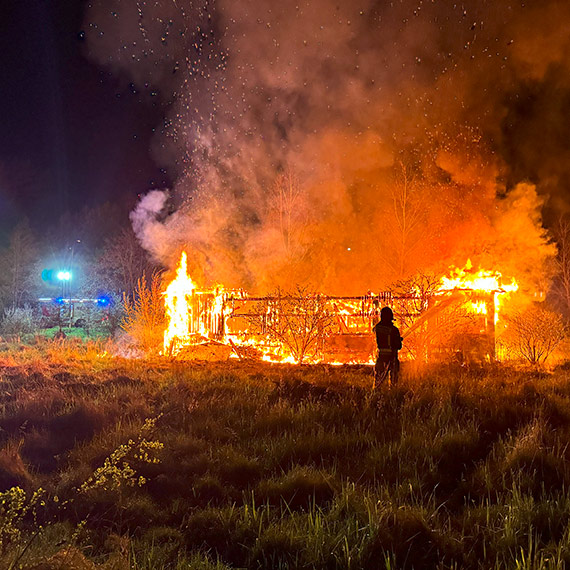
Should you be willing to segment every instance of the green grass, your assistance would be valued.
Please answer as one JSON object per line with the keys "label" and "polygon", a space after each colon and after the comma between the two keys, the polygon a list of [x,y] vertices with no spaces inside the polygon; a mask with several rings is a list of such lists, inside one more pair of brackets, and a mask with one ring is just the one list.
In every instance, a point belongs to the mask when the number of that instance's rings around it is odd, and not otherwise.
{"label": "green grass", "polygon": [[[93,329],[88,332],[83,327],[69,327],[64,326],[61,330],[65,333],[66,337],[70,339],[80,339],[85,340],[103,338],[108,338],[109,334],[105,331],[97,328]],[[53,339],[60,330],[60,328],[56,326],[51,328],[41,329],[37,332],[38,336],[43,336],[49,339]]]}
{"label": "green grass", "polygon": [[[107,357],[98,343],[39,343],[26,347],[0,347],[0,488],[20,486],[27,498],[9,517],[7,494],[0,510],[0,567],[27,568],[131,568],[136,569],[315,568],[322,569],[413,568],[564,568],[570,561],[570,374],[562,369],[552,374],[525,373],[498,367],[474,370],[438,368],[413,377],[403,372],[400,386],[371,395],[371,371],[368,367],[286,366],[242,362],[204,363],[117,360]],[[40,499],[28,502],[38,488],[46,490]],[[155,425],[144,427],[146,418],[156,418]]]}

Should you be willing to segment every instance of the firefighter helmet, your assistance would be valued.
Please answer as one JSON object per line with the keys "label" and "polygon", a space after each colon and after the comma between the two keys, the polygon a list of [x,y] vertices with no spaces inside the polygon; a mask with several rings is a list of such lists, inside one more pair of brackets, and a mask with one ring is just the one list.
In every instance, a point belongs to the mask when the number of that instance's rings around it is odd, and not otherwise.
{"label": "firefighter helmet", "polygon": [[380,313],[381,321],[385,321],[384,322],[389,320],[390,322],[394,320],[393,310],[389,307],[383,307]]}

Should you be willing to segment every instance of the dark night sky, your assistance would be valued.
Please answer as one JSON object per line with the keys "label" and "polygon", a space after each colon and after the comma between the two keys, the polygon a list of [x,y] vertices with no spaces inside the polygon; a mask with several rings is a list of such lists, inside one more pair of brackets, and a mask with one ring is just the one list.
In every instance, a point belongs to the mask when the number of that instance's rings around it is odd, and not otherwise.
{"label": "dark night sky", "polygon": [[4,234],[26,215],[37,229],[54,223],[64,211],[76,212],[85,207],[113,201],[130,208],[139,193],[153,187],[163,187],[167,177],[149,155],[152,130],[160,120],[163,112],[158,101],[147,93],[138,93],[129,83],[99,68],[85,58],[82,25],[84,2],[76,0],[28,0],[4,3],[0,25],[0,48],[3,81],[1,90],[2,128],[0,132],[0,226]]}

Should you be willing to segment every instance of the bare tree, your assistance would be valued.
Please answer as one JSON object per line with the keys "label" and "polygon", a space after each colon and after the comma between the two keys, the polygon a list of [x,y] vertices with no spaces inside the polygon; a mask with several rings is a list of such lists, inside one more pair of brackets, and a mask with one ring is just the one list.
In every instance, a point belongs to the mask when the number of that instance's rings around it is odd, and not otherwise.
{"label": "bare tree", "polygon": [[272,200],[272,206],[278,216],[280,235],[281,233],[284,249],[289,256],[292,252],[292,248],[294,244],[294,214],[299,201],[301,192],[299,180],[292,170],[289,166],[283,173],[278,176],[274,183],[271,194]]}
{"label": "bare tree", "polygon": [[141,246],[131,229],[125,229],[117,237],[107,240],[104,251],[100,256],[97,263],[97,274],[99,282],[109,289],[123,292],[130,298],[137,287],[138,280],[143,276],[150,276],[155,268],[151,264],[146,253]]}
{"label": "bare tree", "polygon": [[413,257],[413,253],[422,239],[422,230],[426,205],[424,184],[412,166],[399,161],[394,176],[394,180],[391,186],[392,216],[391,232],[394,237],[392,250],[395,255],[388,261],[398,279],[404,278],[410,269],[410,262]]}
{"label": "bare tree", "polygon": [[11,234],[8,247],[0,256],[2,297],[5,304],[14,307],[19,306],[33,298],[39,277],[36,279],[38,255],[37,243],[26,219],[14,228]]}
{"label": "bare tree", "polygon": [[558,248],[558,254],[555,261],[557,272],[552,289],[557,302],[568,319],[570,316],[570,219],[567,217],[560,217],[554,232]]}
{"label": "bare tree", "polygon": [[532,365],[540,365],[546,361],[565,336],[565,328],[560,315],[537,304],[533,304],[524,311],[516,311],[505,317],[508,327],[502,341],[505,347],[513,354],[525,360]]}
{"label": "bare tree", "polygon": [[[473,311],[472,306],[473,298],[469,293],[460,291],[440,291],[440,278],[435,275],[420,272],[405,280],[395,284],[395,307],[404,337],[403,349],[410,357],[418,362],[432,359],[448,358],[451,354],[458,358],[477,361],[493,357],[494,353],[491,330],[486,334],[481,331],[481,327],[488,318],[485,314],[479,314]],[[486,303],[493,303],[493,298],[487,296]]]}
{"label": "bare tree", "polygon": [[406,338],[403,348],[414,359],[426,360],[429,349],[430,330],[428,326],[429,311],[432,306],[431,303],[440,283],[440,279],[434,274],[419,272],[408,278],[397,282],[393,287],[394,296],[399,300],[395,309],[399,316],[399,325]]}
{"label": "bare tree", "polygon": [[293,292],[288,293],[278,290],[271,296],[258,303],[253,314],[249,317],[254,329],[254,334],[265,335],[273,341],[281,345],[295,360],[298,364],[302,364],[306,359],[315,359],[322,350],[323,341],[330,332],[333,324],[333,315],[327,307],[327,298],[321,295],[313,293],[302,287],[297,287]]}
{"label": "bare tree", "polygon": [[401,326],[405,329],[412,327],[419,317],[421,317],[428,309],[430,301],[438,290],[441,284],[440,277],[434,274],[420,271],[406,279],[398,281],[392,286],[392,290],[395,296],[404,300],[406,310],[401,312],[400,321]]}

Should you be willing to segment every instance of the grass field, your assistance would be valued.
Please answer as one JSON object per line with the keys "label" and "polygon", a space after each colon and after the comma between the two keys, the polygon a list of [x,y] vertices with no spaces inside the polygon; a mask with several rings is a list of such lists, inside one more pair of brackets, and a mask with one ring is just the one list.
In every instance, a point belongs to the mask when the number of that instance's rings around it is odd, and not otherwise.
{"label": "grass field", "polygon": [[371,371],[368,367],[288,366],[241,362],[207,363],[119,360],[106,357],[103,345],[66,341],[60,344],[43,340],[35,346],[0,345],[0,359],[0,568],[63,569],[302,568],[337,569],[416,568],[565,568],[570,558],[570,372],[560,369],[551,374],[515,371],[499,366],[487,369],[438,368],[411,377],[404,368],[400,386],[371,394]]}

